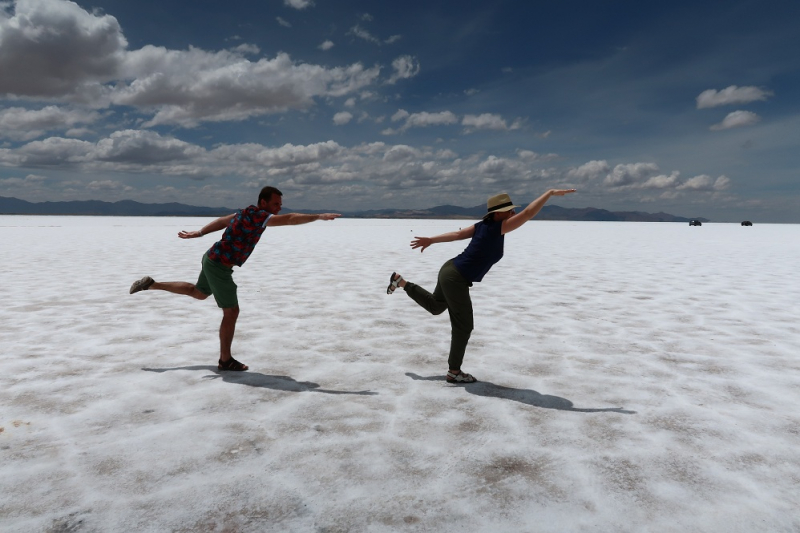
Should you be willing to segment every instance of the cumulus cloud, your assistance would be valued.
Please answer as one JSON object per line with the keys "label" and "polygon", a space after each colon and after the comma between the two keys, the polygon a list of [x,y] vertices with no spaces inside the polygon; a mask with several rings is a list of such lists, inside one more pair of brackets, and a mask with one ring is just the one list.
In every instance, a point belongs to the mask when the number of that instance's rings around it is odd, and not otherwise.
{"label": "cumulus cloud", "polygon": [[305,9],[314,5],[314,2],[311,0],[284,0],[284,5],[296,9],[301,10]]}
{"label": "cumulus cloud", "polygon": [[47,106],[43,108],[32,110],[19,107],[0,109],[0,138],[4,138],[19,141],[28,141],[42,136],[46,133],[55,130],[70,130],[74,132],[79,131],[73,127],[79,124],[90,124],[95,122],[100,118],[100,114],[95,111],[63,108],[56,106]]}
{"label": "cumulus cloud", "polygon": [[740,87],[733,85],[719,91],[711,89],[702,92],[696,99],[698,109],[714,107],[724,105],[749,103],[755,101],[763,101],[773,95],[771,91],[752,86]]}
{"label": "cumulus cloud", "polygon": [[386,83],[390,84],[394,84],[401,79],[408,79],[417,75],[421,69],[419,63],[414,57],[407,55],[396,58],[392,63],[393,73]]}
{"label": "cumulus cloud", "polygon": [[281,17],[277,16],[279,17],[276,17],[276,20],[279,24],[280,25],[284,27],[290,28],[292,27],[291,23],[290,23]]}
{"label": "cumulus cloud", "polygon": [[[686,180],[681,180],[679,171],[673,171],[669,174],[660,173],[657,165],[653,163],[633,163],[631,164],[618,164],[606,175],[602,183],[613,190],[643,191],[650,190],[662,191],[664,197],[675,198],[680,191],[705,192],[718,192],[727,189],[730,184],[730,179],[725,176],[720,176],[715,179],[707,175],[699,175]],[[606,161],[593,161],[567,173],[569,177],[594,179],[609,168]]]}
{"label": "cumulus cloud", "polygon": [[348,123],[352,120],[353,116],[350,112],[339,112],[334,115],[333,119],[334,125],[343,125]]}
{"label": "cumulus cloud", "polygon": [[115,91],[112,99],[116,104],[158,109],[155,115],[146,125],[173,124],[192,126],[201,121],[240,120],[254,116],[285,111],[289,109],[305,109],[313,105],[315,96],[343,96],[356,91],[374,82],[379,75],[380,67],[368,69],[359,64],[328,69],[317,65],[297,64],[286,54],[281,53],[273,59],[263,59],[253,62],[225,51],[210,53],[195,49],[184,52],[171,51],[161,48],[148,46],[130,54],[126,63],[130,71],[138,73],[134,82]]}
{"label": "cumulus cloud", "polygon": [[258,46],[250,44],[241,44],[232,49],[233,51],[242,54],[251,54],[255,55],[260,53],[260,50]]}
{"label": "cumulus cloud", "polygon": [[595,180],[609,173],[610,167],[607,161],[603,160],[592,160],[576,168],[569,169],[567,172],[567,176],[571,179],[576,179],[582,181],[590,181]]}
{"label": "cumulus cloud", "polygon": [[658,166],[652,163],[635,163],[631,164],[617,164],[614,168],[604,179],[604,184],[613,187],[623,187],[640,183],[643,180],[658,172]]}
{"label": "cumulus cloud", "polygon": [[[498,190],[513,190],[516,196],[535,197],[545,187],[562,186],[575,181],[585,181],[584,191],[599,193],[606,187],[616,194],[623,190],[633,199],[636,193],[658,192],[662,197],[713,195],[727,188],[731,181],[723,175],[715,179],[703,174],[682,182],[678,172],[662,173],[654,163],[634,163],[611,166],[605,161],[592,161],[573,169],[536,168],[530,163],[542,160],[542,156],[528,150],[520,150],[510,156],[475,153],[462,155],[448,149],[376,142],[344,147],[333,141],[301,145],[266,146],[256,143],[218,145],[210,149],[151,131],[122,130],[95,142],[55,137],[30,142],[17,148],[0,148],[0,165],[35,168],[71,169],[81,174],[75,190],[92,182],[91,188],[111,187],[130,179],[114,177],[115,172],[130,175],[140,173],[208,180],[214,190],[219,181],[211,181],[215,176],[229,181],[235,175],[243,185],[256,189],[266,184],[272,184],[282,189],[296,191],[298,198],[310,194],[320,195],[320,202],[351,202],[358,193],[372,198],[377,190],[398,195],[399,201],[418,201],[419,196],[445,198],[460,206]],[[607,185],[602,178],[604,172],[627,185]],[[23,180],[16,178],[6,186],[23,186]]]}
{"label": "cumulus cloud", "polygon": [[506,121],[502,116],[495,114],[485,113],[480,115],[465,115],[462,120],[462,125],[465,126],[465,132],[470,133],[479,130],[496,130],[503,131],[520,129],[522,123],[518,120],[509,126]]}
{"label": "cumulus cloud", "polygon": [[714,131],[724,130],[738,127],[754,125],[760,121],[760,117],[756,114],[752,112],[739,110],[730,113],[724,118],[722,122],[711,126],[710,129]]}
{"label": "cumulus cloud", "polygon": [[121,74],[120,66],[128,44],[116,19],[111,15],[90,14],[73,2],[54,0],[16,0],[11,10],[11,4],[0,12],[0,73],[0,94],[19,95],[34,97],[70,97],[75,100],[96,98],[104,92],[102,84],[117,79]]}
{"label": "cumulus cloud", "polygon": [[330,49],[334,47],[334,43],[330,40],[326,40],[318,46],[318,48],[324,51],[330,50]]}
{"label": "cumulus cloud", "polygon": [[410,114],[406,111],[401,109],[392,116],[391,121],[395,121],[405,120],[404,124],[400,127],[399,131],[404,131],[410,128],[448,125],[458,123],[458,117],[450,111],[446,111],[435,113],[423,112]]}
{"label": "cumulus cloud", "polygon": [[[187,50],[173,50],[149,45],[137,50],[127,51],[127,42],[116,19],[111,16],[87,12],[74,3],[61,0],[17,0],[12,11],[11,4],[0,12],[0,72],[15,72],[14,76],[0,76],[0,93],[19,98],[80,102],[97,107],[123,104],[154,115],[147,125],[174,124],[190,127],[204,121],[242,120],[254,116],[310,107],[320,98],[356,93],[377,82],[381,67],[365,68],[359,63],[337,68],[294,62],[286,53],[252,62],[243,56],[259,52],[253,45],[243,45],[232,50],[210,52],[191,47]],[[294,8],[308,7],[311,2],[294,2]]]}
{"label": "cumulus cloud", "polygon": [[730,185],[730,179],[723,175],[715,179],[707,175],[699,175],[685,181],[676,188],[679,190],[704,191],[721,191],[727,189]]}

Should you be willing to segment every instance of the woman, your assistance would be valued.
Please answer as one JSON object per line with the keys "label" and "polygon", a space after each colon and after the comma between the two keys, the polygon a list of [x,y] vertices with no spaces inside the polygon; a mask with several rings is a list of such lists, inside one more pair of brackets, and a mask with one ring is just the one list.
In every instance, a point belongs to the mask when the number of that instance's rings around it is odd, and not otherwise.
{"label": "woman", "polygon": [[520,227],[535,216],[552,196],[561,196],[575,192],[575,189],[551,189],[531,203],[519,213],[515,213],[515,208],[508,194],[499,194],[487,199],[487,212],[482,221],[461,230],[430,237],[418,237],[411,241],[412,249],[420,248],[421,253],[431,244],[456,241],[471,238],[470,243],[461,254],[445,263],[439,271],[438,282],[433,294],[413,283],[406,281],[400,274],[392,273],[386,294],[392,294],[397,287],[403,288],[414,301],[432,314],[437,315],[448,309],[451,322],[451,342],[446,380],[451,383],[471,383],[478,381],[471,375],[460,370],[466,348],[473,328],[473,313],[469,290],[472,283],[481,281],[485,275],[503,256],[504,235]]}

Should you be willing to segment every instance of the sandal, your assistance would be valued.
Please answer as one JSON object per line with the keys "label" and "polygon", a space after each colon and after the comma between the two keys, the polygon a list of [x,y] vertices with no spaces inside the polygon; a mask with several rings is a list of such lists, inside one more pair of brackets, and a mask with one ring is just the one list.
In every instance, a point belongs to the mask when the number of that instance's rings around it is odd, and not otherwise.
{"label": "sandal", "polygon": [[472,375],[459,371],[459,373],[455,374],[449,371],[448,371],[446,375],[446,381],[449,383],[454,383],[458,384],[465,383],[473,383],[477,381]]}
{"label": "sandal", "polygon": [[390,277],[390,282],[387,288],[387,294],[391,295],[399,286],[399,282],[403,281],[403,277],[395,272],[393,272]]}
{"label": "sandal", "polygon": [[249,368],[247,366],[231,357],[229,360],[225,361],[219,360],[218,365],[218,370],[223,371],[245,371]]}
{"label": "sandal", "polygon": [[145,277],[139,280],[135,281],[132,285],[130,289],[130,295],[140,291],[144,290],[148,290],[155,281],[149,276],[145,276]]}

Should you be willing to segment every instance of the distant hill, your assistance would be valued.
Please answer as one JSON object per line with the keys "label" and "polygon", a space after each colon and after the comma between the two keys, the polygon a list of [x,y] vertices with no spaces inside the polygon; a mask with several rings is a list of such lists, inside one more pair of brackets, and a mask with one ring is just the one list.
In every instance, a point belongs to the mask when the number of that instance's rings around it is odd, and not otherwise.
{"label": "distant hill", "polygon": [[[235,212],[236,208],[195,206],[177,203],[148,204],[127,200],[115,202],[89,201],[45,202],[34,203],[10,197],[0,197],[0,214],[51,215],[128,216],[204,216],[215,217]],[[555,205],[546,205],[537,216],[538,220],[599,221],[687,222],[693,219],[660,212],[654,214],[637,211],[615,212],[591,207],[583,208],[565,208]],[[424,209],[391,209],[344,212],[343,215],[354,218],[447,219],[480,219],[486,212],[486,206],[465,207],[445,205]],[[313,213],[325,212],[318,210],[297,210],[294,212]],[[706,218],[694,217],[703,222],[709,222]]]}

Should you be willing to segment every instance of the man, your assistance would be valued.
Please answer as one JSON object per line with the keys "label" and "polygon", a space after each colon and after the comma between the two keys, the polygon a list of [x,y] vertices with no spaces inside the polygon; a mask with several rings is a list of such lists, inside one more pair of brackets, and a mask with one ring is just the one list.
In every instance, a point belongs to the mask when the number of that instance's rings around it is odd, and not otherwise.
{"label": "man", "polygon": [[231,347],[239,311],[236,287],[232,277],[232,266],[242,266],[254,249],[266,227],[303,224],[319,220],[333,220],[341,215],[336,213],[310,214],[291,213],[283,215],[278,214],[282,206],[282,193],[274,187],[265,187],[260,192],[257,205],[252,205],[233,214],[221,217],[211,222],[198,231],[181,231],[178,235],[182,239],[198,238],[210,233],[225,229],[221,239],[207,251],[202,260],[202,269],[196,284],[185,282],[158,282],[147,276],[133,283],[130,289],[131,294],[145,290],[162,290],[203,300],[213,294],[217,304],[224,311],[219,333],[220,349],[219,370],[244,371],[249,367],[231,357]]}

